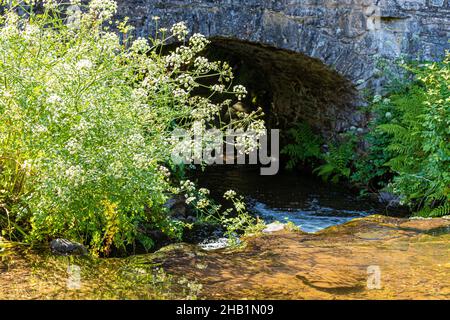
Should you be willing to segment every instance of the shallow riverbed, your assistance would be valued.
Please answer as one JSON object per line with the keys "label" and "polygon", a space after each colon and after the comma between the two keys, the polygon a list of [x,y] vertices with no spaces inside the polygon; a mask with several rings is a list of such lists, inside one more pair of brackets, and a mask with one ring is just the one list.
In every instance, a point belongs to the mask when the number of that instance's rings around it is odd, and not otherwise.
{"label": "shallow riverbed", "polygon": [[169,246],[153,254],[142,255],[121,259],[99,259],[75,257],[59,257],[3,243],[0,255],[0,299],[194,299],[405,299],[450,299],[450,219],[416,220],[372,216],[359,219],[312,234],[300,232],[282,231],[246,239],[243,248],[208,251],[201,250],[197,246],[181,244]]}
{"label": "shallow riverbed", "polygon": [[302,231],[279,230],[242,239],[241,247],[204,250],[197,245],[179,244],[167,246],[154,253],[123,258],[99,259],[89,257],[57,256],[50,254],[45,248],[32,250],[25,246],[0,241],[0,299],[450,299],[450,218],[432,219],[410,219],[376,215],[387,211],[378,204],[360,200],[352,193],[342,187],[325,184],[316,179],[291,175],[286,173],[273,177],[260,177],[255,168],[222,167],[196,176],[201,186],[209,187],[216,198],[229,189],[234,189],[247,197],[250,209],[267,221],[291,221],[299,226]]}

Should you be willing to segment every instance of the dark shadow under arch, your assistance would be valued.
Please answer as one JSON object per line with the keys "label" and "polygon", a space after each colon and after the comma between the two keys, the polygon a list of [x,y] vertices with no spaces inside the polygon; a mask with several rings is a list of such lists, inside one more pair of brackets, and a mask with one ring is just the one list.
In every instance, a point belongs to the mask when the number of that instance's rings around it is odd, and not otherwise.
{"label": "dark shadow under arch", "polygon": [[360,96],[352,83],[317,59],[311,58],[303,54],[239,40],[216,37],[212,39],[207,54],[212,59],[226,60],[231,63],[237,77],[235,83],[240,83],[248,87],[250,94],[247,103],[257,103],[263,106],[267,115],[267,121],[270,127],[282,129],[288,128],[300,121],[305,121],[326,137],[330,137],[345,131],[352,126],[359,127],[366,126],[367,116],[359,111]]}

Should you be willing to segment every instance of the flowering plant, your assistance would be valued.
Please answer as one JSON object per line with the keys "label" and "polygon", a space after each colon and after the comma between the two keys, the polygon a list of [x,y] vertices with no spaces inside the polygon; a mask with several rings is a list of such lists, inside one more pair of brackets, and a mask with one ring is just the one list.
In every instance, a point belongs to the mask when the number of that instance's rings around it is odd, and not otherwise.
{"label": "flowering plant", "polygon": [[[141,38],[131,41],[131,28],[123,21],[115,25],[111,20],[117,9],[115,1],[93,0],[85,7],[81,6],[80,1],[70,1],[71,11],[63,12],[61,4],[48,0],[44,1],[21,1],[11,5],[0,18],[0,147],[0,227],[4,236],[29,241],[43,241],[56,237],[65,237],[89,245],[94,253],[108,254],[112,248],[122,248],[138,239],[150,245],[152,240],[139,233],[139,223],[151,224],[171,236],[180,236],[181,223],[172,221],[165,213],[164,204],[173,187],[169,171],[163,168],[170,166],[172,152],[171,133],[178,127],[193,133],[195,123],[203,128],[216,127],[221,130],[245,128],[260,122],[258,113],[245,114],[227,123],[220,121],[218,114],[231,106],[232,98],[241,99],[246,93],[245,87],[233,86],[233,74],[230,66],[224,62],[212,62],[200,56],[209,41],[198,33],[188,39],[188,28],[182,23],[175,24],[170,32],[161,28],[151,40]],[[203,78],[210,78],[218,81],[208,88],[212,91],[208,97],[195,95],[196,88],[204,85]],[[162,45],[173,39],[184,43],[168,54],[163,54]],[[230,99],[217,103],[212,102],[212,96],[219,94],[230,94]],[[43,4],[40,10],[34,10],[38,4]]]}

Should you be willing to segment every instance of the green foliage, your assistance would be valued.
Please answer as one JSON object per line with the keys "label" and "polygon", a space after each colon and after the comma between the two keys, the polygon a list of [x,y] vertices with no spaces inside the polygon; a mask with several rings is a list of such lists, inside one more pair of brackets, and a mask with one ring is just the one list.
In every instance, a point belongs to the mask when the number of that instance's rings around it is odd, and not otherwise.
{"label": "green foliage", "polygon": [[[376,117],[372,125],[374,130],[369,135],[371,147],[367,159],[371,160],[374,165],[366,169],[366,173],[360,173],[360,179],[364,176],[371,178],[383,176],[388,172],[395,174],[387,189],[400,196],[405,204],[410,205],[413,209],[420,210],[418,214],[422,216],[437,216],[448,214],[448,204],[450,197],[450,73],[449,61],[450,56],[447,52],[446,58],[441,62],[423,64],[419,66],[408,66],[407,69],[415,76],[414,80],[398,88],[386,98],[376,97],[373,107]],[[381,170],[377,168],[383,160],[386,169]]]}
{"label": "green foliage", "polygon": [[327,181],[331,181],[336,183],[343,179],[349,179],[352,171],[352,165],[354,158],[356,142],[356,136],[351,133],[342,134],[339,138],[340,141],[330,142],[328,152],[324,153],[322,151],[323,140],[318,134],[314,133],[311,127],[307,123],[301,122],[288,131],[288,136],[292,142],[284,147],[281,152],[289,157],[287,165],[287,169],[292,169],[300,165],[302,166],[309,165],[314,168],[313,172]]}
{"label": "green foliage", "polygon": [[281,150],[281,154],[288,155],[289,159],[286,165],[287,169],[294,169],[297,165],[314,164],[319,159],[321,158],[321,148],[322,142],[321,137],[314,133],[311,127],[305,122],[301,122],[287,131],[288,137],[292,141]]}
{"label": "green foliage", "polygon": [[[373,119],[369,125],[369,131],[364,138],[368,145],[371,147],[358,158],[355,163],[356,170],[352,175],[352,181],[365,185],[370,191],[376,191],[387,186],[387,182],[394,176],[394,170],[386,164],[392,161],[392,164],[401,160],[395,157],[396,152],[406,152],[408,148],[411,152],[417,142],[399,123],[399,118],[411,107],[410,118],[414,112],[418,113],[425,98],[423,90],[419,84],[405,84],[400,88],[397,80],[392,93],[389,97],[384,99],[380,96],[376,96],[371,107],[373,114]],[[416,122],[406,117],[405,121],[409,121],[409,125],[415,125]],[[392,135],[395,131],[397,135],[397,141],[393,143]]]}
{"label": "green foliage", "polygon": [[253,234],[262,231],[265,227],[264,223],[256,217],[249,213],[246,206],[244,198],[233,190],[229,190],[222,196],[232,204],[226,210],[219,204],[209,198],[209,190],[203,188],[197,189],[192,181],[186,180],[181,183],[181,190],[187,197],[186,202],[196,214],[198,221],[222,225],[225,229],[225,234],[232,245],[239,244],[239,234]]}
{"label": "green foliage", "polygon": [[[229,108],[230,100],[214,104],[211,99],[218,92],[235,98],[245,96],[245,88],[237,86],[230,90],[233,75],[228,64],[223,62],[211,62],[199,56],[209,42],[198,33],[187,39],[188,30],[184,24],[178,22],[170,31],[160,30],[150,39],[137,39],[132,41],[129,28],[122,22],[115,26],[112,19],[117,7],[113,0],[93,0],[72,18],[64,21],[65,13],[51,1],[46,1],[38,14],[31,9],[27,14],[17,15],[18,8],[13,6],[0,17],[0,225],[4,236],[30,241],[45,241],[57,237],[63,237],[88,245],[94,253],[107,254],[114,248],[124,248],[138,240],[147,247],[152,245],[152,240],[139,232],[140,223],[161,230],[172,237],[179,238],[183,225],[170,219],[164,206],[168,194],[173,192],[173,181],[166,166],[173,167],[172,160],[174,145],[172,134],[175,129],[183,129],[188,134],[209,127],[244,129],[256,123],[256,114],[244,115],[232,123],[218,123],[216,117],[220,110]],[[197,79],[216,79],[208,98],[194,95],[193,91],[201,85]],[[185,45],[166,55],[162,54],[161,46],[170,38],[175,38]],[[121,37],[108,29],[116,26],[122,32]],[[125,44],[119,38],[128,39]]]}
{"label": "green foliage", "polygon": [[355,136],[351,134],[346,134],[343,141],[339,143],[331,143],[329,147],[329,151],[324,154],[323,158],[325,163],[314,170],[315,174],[316,173],[326,181],[330,180],[330,181],[334,183],[338,183],[342,179],[349,179],[352,171],[351,166],[355,153]]}
{"label": "green foliage", "polygon": [[386,146],[390,140],[390,136],[382,131],[376,129],[378,125],[388,123],[393,116],[391,108],[385,104],[378,102],[375,107],[372,107],[373,119],[369,125],[369,131],[363,138],[365,142],[369,147],[365,150],[364,150],[356,157],[354,165],[355,169],[351,176],[351,180],[352,182],[364,187],[368,191],[375,192],[384,187],[392,176],[392,172],[385,164],[388,160],[392,158],[392,152],[387,149]]}
{"label": "green foliage", "polygon": [[424,207],[416,213],[416,216],[425,217],[440,217],[450,215],[450,203],[448,202],[434,208],[429,208],[431,207],[427,206]]}

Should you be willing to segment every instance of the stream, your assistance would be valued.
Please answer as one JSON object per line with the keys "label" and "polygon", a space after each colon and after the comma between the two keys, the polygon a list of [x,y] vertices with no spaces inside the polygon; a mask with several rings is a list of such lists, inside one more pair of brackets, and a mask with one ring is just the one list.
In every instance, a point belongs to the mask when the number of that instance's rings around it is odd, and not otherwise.
{"label": "stream", "polygon": [[179,243],[166,246],[154,253],[135,255],[123,258],[96,258],[88,256],[57,256],[45,250],[36,250],[20,245],[0,241],[0,299],[390,299],[450,299],[450,217],[435,219],[410,219],[378,215],[386,211],[377,204],[361,200],[353,193],[340,186],[327,184],[313,177],[300,177],[287,172],[274,176],[260,176],[257,168],[222,166],[195,173],[194,177],[201,187],[208,187],[215,198],[231,188],[246,197],[250,210],[267,221],[290,221],[301,227],[301,231],[282,230],[242,239],[242,246],[207,248],[193,244]]}
{"label": "stream", "polygon": [[285,223],[292,222],[306,232],[316,232],[335,225],[339,225],[355,219],[382,212],[386,209],[379,204],[366,200],[358,200],[358,195],[338,185],[327,183],[316,177],[296,174],[298,173],[284,171],[274,176],[260,176],[258,167],[248,166],[221,165],[206,168],[204,172],[198,169],[194,176],[198,182],[199,186],[209,188],[213,196],[218,199],[228,190],[232,189],[246,197],[249,210],[257,215],[267,223],[277,221]]}

